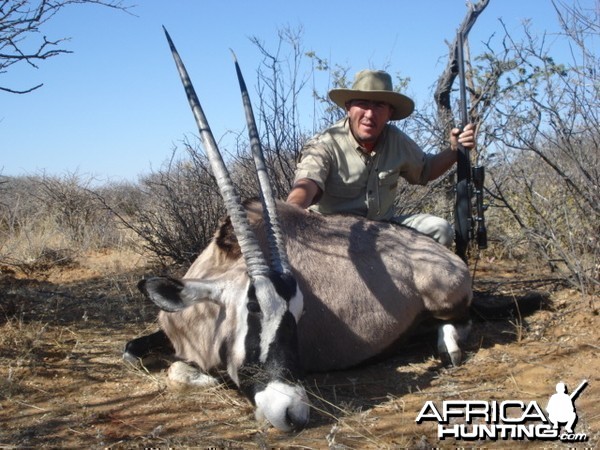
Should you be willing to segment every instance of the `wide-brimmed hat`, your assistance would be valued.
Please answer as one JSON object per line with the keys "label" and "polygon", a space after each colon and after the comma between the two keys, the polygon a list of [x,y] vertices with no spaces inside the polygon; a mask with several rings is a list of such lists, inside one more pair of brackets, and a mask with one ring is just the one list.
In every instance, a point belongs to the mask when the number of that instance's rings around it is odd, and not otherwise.
{"label": "wide-brimmed hat", "polygon": [[357,73],[351,89],[334,89],[329,92],[329,96],[332,101],[341,108],[345,108],[346,103],[351,100],[367,100],[383,102],[390,104],[394,109],[391,120],[399,120],[407,117],[414,111],[414,102],[408,97],[393,90],[392,80],[390,75],[384,71],[363,70]]}

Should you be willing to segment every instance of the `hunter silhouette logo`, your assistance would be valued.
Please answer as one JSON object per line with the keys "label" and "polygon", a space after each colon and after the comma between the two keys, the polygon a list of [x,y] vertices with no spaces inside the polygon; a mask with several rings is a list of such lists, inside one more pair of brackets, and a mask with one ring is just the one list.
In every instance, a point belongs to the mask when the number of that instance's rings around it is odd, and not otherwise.
{"label": "hunter silhouette logo", "polygon": [[576,423],[578,418],[574,404],[575,400],[587,385],[588,381],[584,380],[575,390],[571,395],[567,394],[567,386],[562,382],[557,383],[556,388],[556,393],[552,395],[546,408],[549,420],[553,423],[553,429],[558,429],[560,423],[566,423],[565,431],[570,434],[574,433],[573,428]]}
{"label": "hunter silhouette logo", "polygon": [[565,442],[587,441],[588,437],[585,433],[575,433],[574,428],[578,420],[575,402],[589,382],[584,379],[572,393],[568,395],[567,386],[563,381],[556,384],[556,393],[550,396],[545,410],[535,401],[526,402],[519,400],[491,401],[475,400],[444,400],[439,407],[432,401],[427,401],[422,408],[415,420],[418,425],[427,420],[437,422],[438,439],[442,440],[449,438],[464,440],[509,440],[559,440]]}

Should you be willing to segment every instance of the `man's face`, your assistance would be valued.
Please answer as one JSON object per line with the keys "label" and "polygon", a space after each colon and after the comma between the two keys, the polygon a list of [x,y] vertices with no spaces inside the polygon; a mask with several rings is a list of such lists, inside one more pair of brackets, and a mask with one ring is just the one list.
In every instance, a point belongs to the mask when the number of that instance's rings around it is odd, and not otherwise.
{"label": "man's face", "polygon": [[374,144],[390,119],[393,112],[392,108],[389,104],[382,102],[377,102],[366,100],[357,99],[349,101],[346,105],[350,122],[351,129],[356,139],[362,144]]}

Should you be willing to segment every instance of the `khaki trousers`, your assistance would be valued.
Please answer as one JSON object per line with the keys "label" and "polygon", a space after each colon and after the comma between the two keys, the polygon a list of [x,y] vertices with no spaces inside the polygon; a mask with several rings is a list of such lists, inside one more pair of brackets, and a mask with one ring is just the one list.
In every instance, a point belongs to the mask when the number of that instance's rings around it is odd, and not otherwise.
{"label": "khaki trousers", "polygon": [[391,221],[413,229],[434,239],[443,245],[450,248],[454,240],[454,230],[452,225],[444,219],[430,214],[412,214],[410,215],[402,215],[393,217]]}

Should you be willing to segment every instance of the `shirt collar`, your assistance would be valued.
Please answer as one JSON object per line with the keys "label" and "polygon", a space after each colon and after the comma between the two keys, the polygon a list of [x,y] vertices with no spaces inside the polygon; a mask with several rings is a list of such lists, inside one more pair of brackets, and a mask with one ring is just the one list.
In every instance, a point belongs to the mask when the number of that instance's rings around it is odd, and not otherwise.
{"label": "shirt collar", "polygon": [[[356,139],[351,131],[348,117],[345,117],[343,125],[345,130],[347,134],[347,138],[351,146],[356,150],[364,154],[363,148],[360,144]],[[377,152],[382,146],[385,141],[386,141],[389,127],[389,122],[384,128],[375,145],[373,152]]]}

